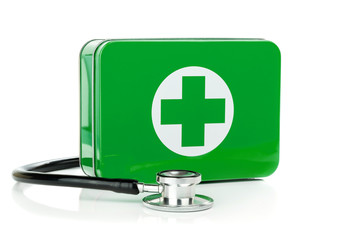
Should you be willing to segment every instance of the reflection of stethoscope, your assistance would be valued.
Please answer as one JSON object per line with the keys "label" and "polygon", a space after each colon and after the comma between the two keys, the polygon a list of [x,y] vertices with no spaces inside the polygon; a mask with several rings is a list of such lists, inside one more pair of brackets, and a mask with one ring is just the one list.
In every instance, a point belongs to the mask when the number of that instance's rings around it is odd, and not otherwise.
{"label": "reflection of stethoscope", "polygon": [[144,192],[148,192],[159,193],[142,198],[144,205],[152,209],[164,211],[177,212],[186,212],[199,211],[211,208],[213,204],[213,199],[206,196],[195,194],[195,186],[201,182],[201,175],[196,172],[184,170],[168,170],[157,173],[156,179],[159,185],[141,183],[136,180],[126,179],[111,179],[72,175],[54,174],[48,172],[72,168],[79,167],[79,158],[70,158],[68,159],[61,159],[30,164],[18,168],[13,171],[13,177],[16,181],[28,183],[48,185],[74,187],[108,190],[120,193],[133,194],[138,194]]}

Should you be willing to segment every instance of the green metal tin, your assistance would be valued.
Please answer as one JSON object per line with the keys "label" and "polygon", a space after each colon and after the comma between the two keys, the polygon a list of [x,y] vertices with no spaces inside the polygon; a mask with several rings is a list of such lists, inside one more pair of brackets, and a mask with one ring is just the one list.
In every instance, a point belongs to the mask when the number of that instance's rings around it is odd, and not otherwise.
{"label": "green metal tin", "polygon": [[274,43],[261,39],[132,39],[128,40],[92,40],[83,47],[80,54],[80,95],[81,109],[80,163],[84,172],[88,175],[106,178],[130,178],[149,183],[155,182],[155,172],[171,169],[183,169],[201,172],[203,181],[265,177],[273,173],[278,166],[279,158],[280,73],[280,51]]}

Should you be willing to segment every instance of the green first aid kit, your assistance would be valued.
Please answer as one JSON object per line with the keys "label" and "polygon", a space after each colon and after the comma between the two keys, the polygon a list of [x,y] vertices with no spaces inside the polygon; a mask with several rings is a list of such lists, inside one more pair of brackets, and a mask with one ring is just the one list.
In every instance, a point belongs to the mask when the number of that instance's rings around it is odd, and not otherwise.
{"label": "green first aid kit", "polygon": [[118,39],[116,40],[92,40],[85,44],[80,53],[80,164],[86,175],[104,178],[131,178],[150,183],[155,182],[154,174],[163,170],[176,169],[192,170],[201,173],[203,181],[213,181],[265,177],[270,175],[276,170],[279,160],[280,80],[280,51],[274,43],[260,39]]}

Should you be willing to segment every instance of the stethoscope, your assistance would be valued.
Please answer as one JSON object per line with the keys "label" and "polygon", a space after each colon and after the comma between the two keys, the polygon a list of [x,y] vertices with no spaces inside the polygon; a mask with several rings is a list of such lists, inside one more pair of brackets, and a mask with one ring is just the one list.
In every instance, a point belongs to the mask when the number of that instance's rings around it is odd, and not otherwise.
{"label": "stethoscope", "polygon": [[26,165],[15,169],[12,174],[15,181],[36,184],[84,188],[108,190],[120,193],[132,194],[136,195],[140,193],[147,192],[157,193],[143,198],[143,204],[147,207],[156,210],[172,212],[190,212],[206,210],[212,207],[213,203],[213,199],[203,195],[196,194],[195,190],[195,186],[201,182],[201,175],[197,172],[185,170],[168,170],[157,173],[156,178],[158,184],[146,184],[130,179],[112,179],[92,177],[72,175],[57,174],[49,173],[53,171],[62,170],[79,167],[79,158],[69,158],[67,159],[61,159],[45,161]]}

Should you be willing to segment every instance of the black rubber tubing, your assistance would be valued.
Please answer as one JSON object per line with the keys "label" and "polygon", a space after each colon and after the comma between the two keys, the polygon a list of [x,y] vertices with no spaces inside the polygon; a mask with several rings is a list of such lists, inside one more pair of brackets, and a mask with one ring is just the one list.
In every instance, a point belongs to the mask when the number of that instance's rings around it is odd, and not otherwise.
{"label": "black rubber tubing", "polygon": [[48,173],[52,171],[62,170],[79,167],[79,158],[75,158],[69,158],[53,160],[49,160],[41,162],[26,165],[15,169],[12,173],[14,180],[25,183],[46,185],[59,186],[71,187],[84,188],[107,190],[113,191],[119,193],[132,194],[136,195],[140,193],[137,186],[138,181],[130,179],[112,179],[92,177],[72,175],[56,174]]}

